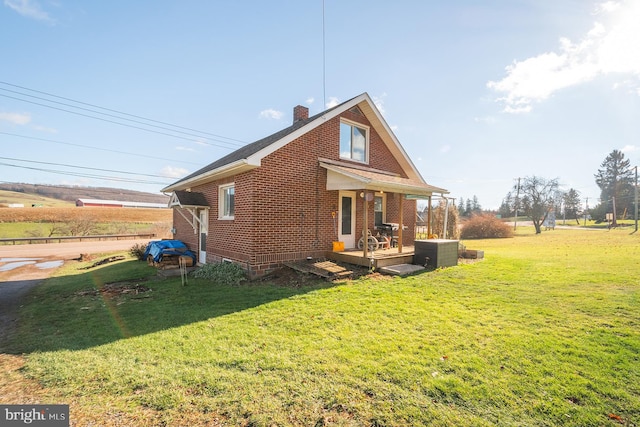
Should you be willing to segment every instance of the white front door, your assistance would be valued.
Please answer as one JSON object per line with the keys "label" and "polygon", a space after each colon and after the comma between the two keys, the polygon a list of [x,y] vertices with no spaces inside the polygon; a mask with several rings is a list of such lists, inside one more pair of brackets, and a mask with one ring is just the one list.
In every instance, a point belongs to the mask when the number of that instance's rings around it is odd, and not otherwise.
{"label": "white front door", "polygon": [[344,242],[345,248],[355,248],[356,242],[355,234],[356,224],[356,192],[352,191],[339,191],[338,229],[338,240]]}
{"label": "white front door", "polygon": [[201,264],[206,264],[206,245],[208,230],[208,210],[204,209],[199,212],[199,251],[198,262]]}

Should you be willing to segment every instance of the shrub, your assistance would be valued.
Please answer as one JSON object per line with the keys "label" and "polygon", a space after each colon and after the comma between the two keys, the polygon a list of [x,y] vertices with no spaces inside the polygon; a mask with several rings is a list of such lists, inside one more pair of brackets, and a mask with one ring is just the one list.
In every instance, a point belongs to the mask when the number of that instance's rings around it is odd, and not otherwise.
{"label": "shrub", "polygon": [[144,253],[146,252],[147,246],[148,245],[144,244],[140,243],[141,244],[136,244],[129,249],[129,254],[133,257],[139,260],[144,260]]}
{"label": "shrub", "polygon": [[504,238],[513,236],[513,231],[511,227],[493,215],[487,214],[478,214],[472,216],[463,226],[461,230],[460,237],[464,239],[483,238]]}
{"label": "shrub", "polygon": [[223,263],[218,263],[206,264],[194,272],[193,275],[195,278],[208,280],[217,284],[226,285],[239,285],[242,281],[246,279],[245,271],[238,265],[233,263],[225,262]]}

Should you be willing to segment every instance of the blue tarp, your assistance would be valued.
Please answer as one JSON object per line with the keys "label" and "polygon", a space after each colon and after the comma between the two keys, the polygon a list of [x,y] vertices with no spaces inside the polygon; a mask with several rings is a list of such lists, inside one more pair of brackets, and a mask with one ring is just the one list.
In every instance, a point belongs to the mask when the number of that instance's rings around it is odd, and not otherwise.
{"label": "blue tarp", "polygon": [[153,241],[148,244],[144,255],[144,259],[148,259],[148,256],[151,255],[154,262],[161,262],[164,255],[179,255],[190,256],[193,260],[195,265],[196,257],[192,251],[188,250],[185,244],[178,240],[162,240],[160,241]]}

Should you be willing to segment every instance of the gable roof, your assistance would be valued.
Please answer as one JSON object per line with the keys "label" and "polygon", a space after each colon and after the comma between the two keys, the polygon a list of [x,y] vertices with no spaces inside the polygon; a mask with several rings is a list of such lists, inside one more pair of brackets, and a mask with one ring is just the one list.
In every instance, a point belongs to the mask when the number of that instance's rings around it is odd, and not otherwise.
{"label": "gable roof", "polygon": [[304,120],[300,120],[294,123],[289,127],[245,146],[223,157],[162,189],[163,192],[167,192],[185,189],[208,182],[235,175],[259,167],[263,158],[329,120],[354,107],[358,106],[377,132],[394,157],[398,161],[410,180],[426,184],[424,180],[367,93],[366,92],[360,95]]}

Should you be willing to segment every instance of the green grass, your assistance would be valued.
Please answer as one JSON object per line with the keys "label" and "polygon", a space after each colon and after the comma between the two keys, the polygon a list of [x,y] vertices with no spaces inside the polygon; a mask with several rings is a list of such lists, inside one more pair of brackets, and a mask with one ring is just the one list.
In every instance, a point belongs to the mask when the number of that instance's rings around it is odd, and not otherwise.
{"label": "green grass", "polygon": [[84,295],[80,291],[101,287],[104,283],[148,277],[152,272],[143,262],[129,261],[82,271],[79,264],[67,266],[35,292],[22,312],[22,328],[11,350],[29,355],[24,374],[37,380],[63,401],[72,401],[72,418],[87,419],[93,412],[135,418],[138,425],[202,425],[214,419],[233,425],[358,425],[591,426],[621,425],[612,415],[628,425],[640,424],[640,264],[637,259],[640,237],[621,230],[558,230],[536,234],[524,226],[513,239],[465,241],[467,248],[485,250],[485,260],[403,278],[373,277],[337,284],[313,281],[302,287],[284,287],[262,282],[238,286],[223,286],[191,279],[185,288],[179,278],[161,281],[131,280],[153,288],[149,293],[111,297]]}

